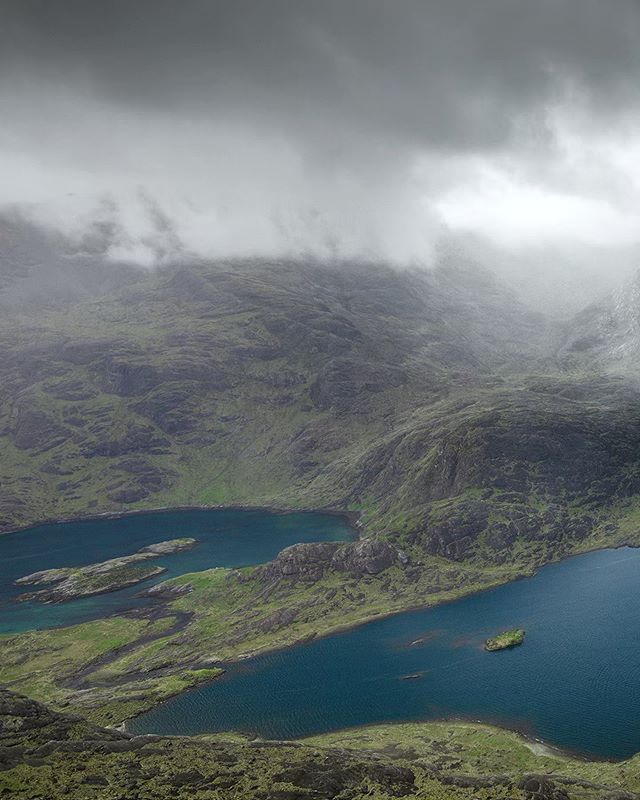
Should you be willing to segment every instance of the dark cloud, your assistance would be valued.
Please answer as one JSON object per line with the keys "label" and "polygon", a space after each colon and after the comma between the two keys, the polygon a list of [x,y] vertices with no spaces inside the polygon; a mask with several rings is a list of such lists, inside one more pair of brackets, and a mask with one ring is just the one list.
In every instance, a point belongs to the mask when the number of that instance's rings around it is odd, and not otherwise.
{"label": "dark cloud", "polygon": [[367,134],[374,140],[405,140],[408,146],[429,144],[447,148],[493,147],[506,142],[524,113],[538,114],[570,81],[609,112],[638,99],[640,88],[640,8],[635,0],[299,0],[230,0],[226,2],[199,0],[4,0],[0,36],[0,63],[5,76],[11,72],[51,80],[88,82],[98,96],[116,103],[267,123],[300,135],[305,144],[327,145],[327,136],[346,146],[349,136]]}
{"label": "dark cloud", "polygon": [[189,0],[0,0],[0,206],[16,205],[56,226],[82,232],[109,209],[113,256],[151,264],[175,251],[207,254],[340,253],[430,263],[437,257],[438,245],[460,235],[489,260],[529,273],[539,261],[576,278],[580,260],[595,268],[589,253],[607,253],[607,270],[616,259],[628,266],[640,249],[636,210],[640,201],[640,6],[638,0]]}

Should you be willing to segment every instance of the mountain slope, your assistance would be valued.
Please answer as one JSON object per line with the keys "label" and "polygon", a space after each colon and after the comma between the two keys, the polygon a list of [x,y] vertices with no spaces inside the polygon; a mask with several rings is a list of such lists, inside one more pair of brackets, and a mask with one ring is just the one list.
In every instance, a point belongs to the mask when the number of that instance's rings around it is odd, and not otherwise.
{"label": "mountain slope", "polygon": [[0,397],[0,449],[3,467],[2,525],[6,528],[42,517],[167,503],[303,501],[308,482],[352,446],[359,447],[392,428],[399,416],[534,357],[543,337],[539,319],[519,308],[513,299],[484,275],[401,273],[372,265],[323,265],[254,263],[183,266],[144,276],[120,294],[37,315],[6,317],[0,327],[2,393]]}
{"label": "mountain slope", "polygon": [[43,518],[173,504],[242,503],[363,509],[371,530],[394,534],[434,555],[496,564],[522,556],[524,565],[572,552],[600,526],[602,505],[618,505],[638,493],[636,454],[640,430],[636,391],[625,382],[598,372],[571,372],[558,367],[552,356],[557,330],[484,273],[468,268],[403,273],[380,265],[248,261],[182,264],[138,276],[118,291],[56,310],[22,313],[19,306],[0,323],[0,481],[0,526],[6,529]]}

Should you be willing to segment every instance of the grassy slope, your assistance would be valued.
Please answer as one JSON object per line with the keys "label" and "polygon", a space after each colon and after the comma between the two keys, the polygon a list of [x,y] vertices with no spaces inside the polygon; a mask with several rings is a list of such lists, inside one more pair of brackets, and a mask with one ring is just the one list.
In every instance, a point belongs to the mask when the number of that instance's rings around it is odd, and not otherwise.
{"label": "grassy slope", "polygon": [[81,720],[53,713],[39,704],[2,692],[0,696],[0,796],[20,800],[72,798],[134,798],[160,800],[167,798],[211,800],[296,800],[332,798],[387,800],[393,797],[413,797],[434,800],[492,800],[496,798],[519,800],[620,800],[633,797],[640,786],[640,758],[617,764],[595,764],[551,754],[536,754],[520,737],[479,725],[440,723],[375,727],[337,733],[294,743],[249,741],[239,736],[164,738],[129,738],[114,731],[103,730]]}
{"label": "grassy slope", "polygon": [[412,761],[418,760],[434,765],[444,774],[466,774],[473,775],[504,774],[520,776],[527,773],[557,775],[633,792],[640,792],[640,754],[624,762],[592,762],[567,756],[525,739],[518,734],[475,723],[449,722],[428,723],[376,726],[329,734],[305,740],[305,743],[322,747],[344,747],[373,751]]}

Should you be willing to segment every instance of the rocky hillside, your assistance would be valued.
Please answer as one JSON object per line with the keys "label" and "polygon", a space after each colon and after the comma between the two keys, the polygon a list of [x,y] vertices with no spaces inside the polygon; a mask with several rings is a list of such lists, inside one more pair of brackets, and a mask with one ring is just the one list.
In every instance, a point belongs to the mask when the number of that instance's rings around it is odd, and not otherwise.
{"label": "rocky hillside", "polygon": [[[507,798],[514,800],[630,800],[638,795],[624,787],[637,786],[635,759],[622,769],[610,764],[599,782],[591,780],[592,764],[557,758],[537,758],[515,737],[495,733],[494,754],[502,757],[501,771],[479,771],[474,761],[487,735],[485,730],[451,726],[425,726],[422,737],[410,737],[404,727],[374,729],[352,739],[344,733],[340,744],[275,742],[218,737],[188,738],[135,737],[89,724],[79,718],[52,712],[43,705],[0,689],[0,797],[16,800],[87,798],[221,800],[358,800],[362,798],[432,798],[436,800]],[[395,744],[372,745],[371,740],[390,732]],[[553,769],[553,774],[527,771],[530,766]],[[454,741],[461,735],[466,747]]]}
{"label": "rocky hillside", "polygon": [[[393,429],[402,415],[484,381],[499,370],[518,368],[523,360],[535,358],[543,339],[542,323],[483,273],[400,273],[377,265],[243,262],[179,265],[150,274],[138,272],[136,282],[82,302],[45,304],[34,313],[31,302],[16,302],[0,324],[0,445],[3,491],[0,524],[6,528],[42,517],[170,503],[273,501],[306,503],[306,488],[329,464]],[[15,281],[8,281],[5,297],[15,289]]]}
{"label": "rocky hillside", "polygon": [[[173,504],[259,503],[286,506],[329,506],[362,510],[371,529],[445,559],[498,563],[521,557],[529,564],[574,551],[609,525],[609,541],[619,541],[615,518],[639,489],[637,457],[640,426],[636,389],[603,371],[580,330],[585,328],[598,337],[608,326],[592,323],[590,310],[573,322],[570,334],[531,312],[487,274],[465,265],[432,271],[396,271],[379,264],[244,261],[207,263],[186,260],[151,273],[106,263],[98,234],[75,246],[16,222],[7,232],[5,220],[0,298],[6,309],[0,324],[0,530],[47,518]],[[65,276],[60,285],[74,285],[69,265],[82,263],[90,276],[103,264],[105,279],[84,290],[38,295],[24,288],[37,285],[49,268]],[[625,294],[618,330],[632,330],[633,293]]]}
{"label": "rocky hillside", "polygon": [[563,364],[591,367],[595,364],[608,370],[624,374],[636,381],[640,360],[640,270],[628,282],[598,303],[592,304],[570,321],[565,332],[565,337],[559,355]]}
{"label": "rocky hillside", "polygon": [[[527,574],[546,561],[597,547],[640,542],[640,402],[635,382],[607,368],[604,345],[581,344],[592,309],[564,329],[531,312],[488,275],[468,267],[403,272],[378,264],[244,261],[206,263],[187,260],[150,272],[105,265],[105,281],[74,287],[68,263],[79,264],[80,251],[13,226],[13,256],[0,262],[0,531],[48,518],[167,505],[235,503],[349,509],[362,514],[362,540],[349,544],[299,545],[282,552],[271,564],[243,570],[210,570],[174,578],[158,588],[154,608],[71,627],[4,637],[0,680],[59,709],[73,708],[97,722],[118,722],[218,673],[217,663],[286,645],[398,610],[441,602]],[[522,773],[489,783],[458,783],[433,772],[434,750],[419,756],[419,768],[402,762],[407,781],[369,771],[369,765],[389,762],[383,751],[368,760],[340,751],[331,795],[323,782],[303,786],[304,775],[316,774],[317,752],[288,745],[287,758],[306,758],[304,771],[289,779],[276,746],[202,742],[135,743],[116,737],[122,750],[115,777],[102,749],[80,789],[87,754],[78,743],[59,752],[82,753],[60,785],[73,780],[78,797],[102,796],[105,784],[92,783],[96,775],[140,787],[142,775],[152,791],[194,797],[193,770],[201,797],[214,797],[240,778],[216,762],[216,753],[243,767],[242,797],[265,797],[257,773],[282,786],[278,798],[359,797],[364,784],[380,797],[415,793],[430,797],[525,797]],[[32,784],[36,765],[43,788],[14,796],[52,797],[58,762],[46,762],[38,749],[9,766]],[[50,252],[65,291],[33,293]],[[540,797],[565,798],[573,784],[549,785],[533,782]],[[94,251],[89,274],[105,259]]]}

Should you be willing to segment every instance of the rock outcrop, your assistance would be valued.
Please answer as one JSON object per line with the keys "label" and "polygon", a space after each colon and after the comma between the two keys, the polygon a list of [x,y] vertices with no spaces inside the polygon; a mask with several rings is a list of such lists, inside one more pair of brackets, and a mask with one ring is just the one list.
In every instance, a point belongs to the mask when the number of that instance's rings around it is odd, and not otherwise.
{"label": "rock outcrop", "polygon": [[356,576],[375,575],[395,565],[404,566],[408,563],[408,556],[386,541],[372,538],[346,544],[335,542],[297,544],[286,548],[270,563],[255,570],[255,576],[266,582],[277,581],[285,579],[313,582],[320,580],[328,571],[347,573]]}

